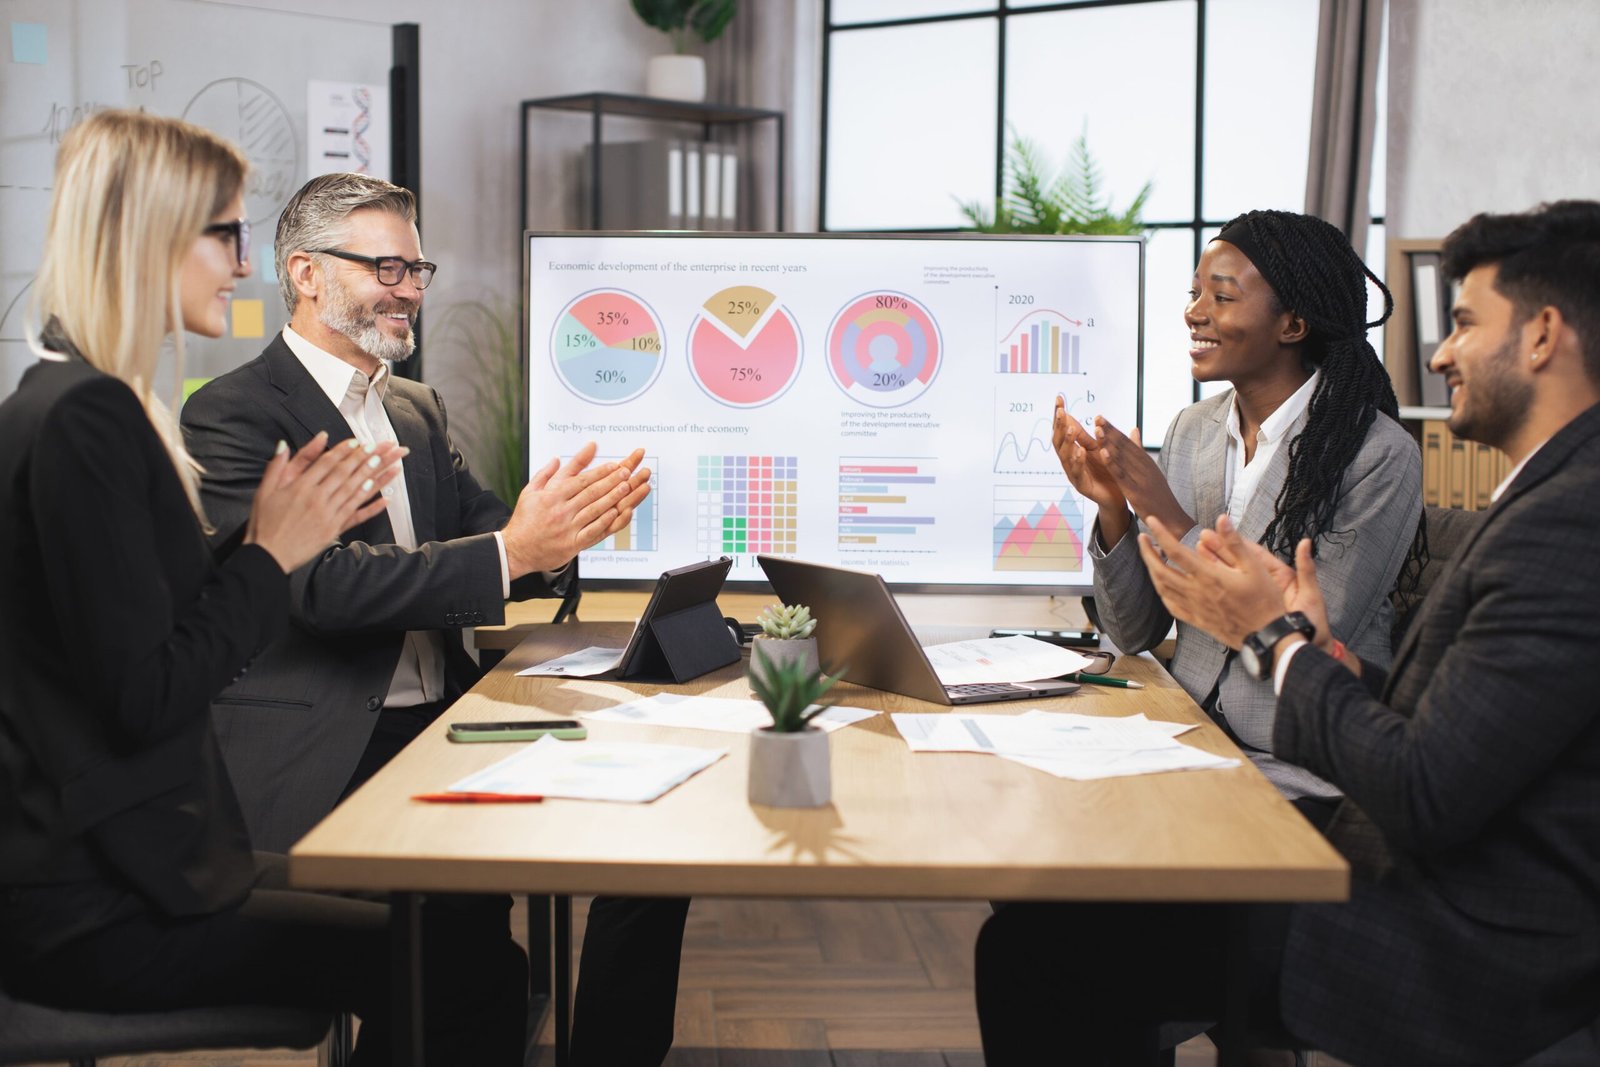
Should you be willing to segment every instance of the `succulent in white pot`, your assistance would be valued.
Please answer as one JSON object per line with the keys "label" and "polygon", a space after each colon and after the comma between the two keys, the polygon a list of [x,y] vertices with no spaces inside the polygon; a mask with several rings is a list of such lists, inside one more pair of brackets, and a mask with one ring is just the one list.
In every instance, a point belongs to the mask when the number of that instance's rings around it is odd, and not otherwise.
{"label": "succulent in white pot", "polygon": [[775,664],[799,662],[813,672],[819,668],[817,641],[814,635],[818,620],[812,617],[808,606],[775,604],[764,608],[756,620],[762,632],[756,636],[752,645],[752,663],[758,648]]}
{"label": "succulent in white pot", "polygon": [[820,807],[831,802],[831,763],[827,734],[810,721],[826,709],[820,699],[838,681],[839,673],[831,676],[797,662],[775,663],[765,656],[759,643],[753,648],[749,679],[753,689],[772,717],[772,725],[754,730],[751,735],[748,795],[750,803],[778,807]]}

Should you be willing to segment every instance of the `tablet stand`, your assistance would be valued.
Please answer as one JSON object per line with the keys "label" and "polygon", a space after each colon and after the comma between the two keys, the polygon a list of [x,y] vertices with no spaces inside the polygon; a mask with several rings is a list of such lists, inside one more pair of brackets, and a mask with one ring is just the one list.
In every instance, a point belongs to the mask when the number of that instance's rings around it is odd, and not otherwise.
{"label": "tablet stand", "polygon": [[650,620],[639,651],[633,662],[620,677],[632,680],[658,679],[669,675],[675,683],[683,683],[739,660],[741,653],[713,599]]}

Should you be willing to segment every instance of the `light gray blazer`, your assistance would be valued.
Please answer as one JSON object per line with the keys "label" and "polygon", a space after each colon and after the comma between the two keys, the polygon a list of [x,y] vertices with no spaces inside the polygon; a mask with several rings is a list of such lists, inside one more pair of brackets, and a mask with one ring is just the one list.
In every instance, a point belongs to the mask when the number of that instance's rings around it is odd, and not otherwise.
{"label": "light gray blazer", "polygon": [[[1333,632],[1366,662],[1384,667],[1389,662],[1393,610],[1389,598],[1414,536],[1421,511],[1421,464],[1419,446],[1399,424],[1380,413],[1345,475],[1329,531],[1318,537],[1318,574]],[[1249,677],[1226,646],[1201,630],[1180,622],[1170,672],[1186,691],[1241,742],[1257,766],[1287,796],[1335,797],[1340,791],[1318,777],[1271,754],[1276,701],[1270,680],[1259,682]],[[1192,548],[1201,530],[1226,510],[1227,417],[1234,393],[1230,390],[1182,410],[1169,429],[1158,461],[1176,498],[1197,523],[1182,539]],[[1165,639],[1174,621],[1158,597],[1139,554],[1134,530],[1108,551],[1101,552],[1097,529],[1090,539],[1096,602],[1102,625],[1116,646],[1127,652],[1147,651]],[[1288,471],[1289,447],[1278,449],[1239,525],[1245,540],[1258,541],[1271,521]]]}

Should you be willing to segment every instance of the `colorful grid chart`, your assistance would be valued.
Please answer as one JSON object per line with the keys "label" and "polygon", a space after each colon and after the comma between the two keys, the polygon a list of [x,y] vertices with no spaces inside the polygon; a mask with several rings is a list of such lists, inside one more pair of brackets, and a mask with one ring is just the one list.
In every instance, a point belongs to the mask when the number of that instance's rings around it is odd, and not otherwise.
{"label": "colorful grid chart", "polygon": [[1082,327],[1083,323],[1052,310],[1043,309],[1026,315],[1002,341],[998,359],[998,372],[1004,374],[1082,374],[1080,363],[1080,335],[1068,327]]}
{"label": "colorful grid chart", "polygon": [[1070,488],[1057,497],[1046,487],[1001,485],[994,488],[993,566],[995,571],[1081,571],[1083,566],[1084,514],[1076,496]]}
{"label": "colorful grid chart", "polygon": [[750,455],[704,456],[698,457],[697,508],[700,550],[709,554],[739,555],[749,553],[794,554],[797,549],[797,456]]}
{"label": "colorful grid chart", "polygon": [[860,550],[934,550],[936,477],[925,469],[926,459],[872,458],[841,457],[838,469],[838,543],[841,551]]}
{"label": "colorful grid chart", "polygon": [[[650,492],[636,508],[630,526],[596,544],[590,551],[649,552],[659,548],[659,516],[658,503],[659,481],[659,466],[656,458],[647,455],[642,463],[650,469]],[[620,460],[624,457],[596,457],[595,463]]]}

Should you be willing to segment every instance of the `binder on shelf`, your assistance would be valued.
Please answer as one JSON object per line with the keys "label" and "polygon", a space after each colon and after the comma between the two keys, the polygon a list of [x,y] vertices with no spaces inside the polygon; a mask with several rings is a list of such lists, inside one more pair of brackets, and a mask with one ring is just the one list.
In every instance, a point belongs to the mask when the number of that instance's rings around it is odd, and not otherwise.
{"label": "binder on shelf", "polygon": [[1409,256],[1412,284],[1414,348],[1416,355],[1421,404],[1425,406],[1448,405],[1448,392],[1441,377],[1430,370],[1430,362],[1450,328],[1446,289],[1440,266],[1441,258],[1437,252],[1411,252]]}
{"label": "binder on shelf", "polygon": [[724,147],[722,158],[721,195],[721,221],[723,230],[739,230],[737,204],[739,159],[738,150],[732,146]]}
{"label": "binder on shelf", "polygon": [[1446,476],[1448,489],[1447,506],[1458,509],[1469,508],[1468,489],[1471,472],[1468,460],[1467,442],[1450,434]]}
{"label": "binder on shelf", "polygon": [[693,230],[702,228],[702,205],[701,188],[702,170],[701,147],[700,142],[690,141],[679,142],[682,154],[684,177],[684,194],[683,211],[680,228]]}
{"label": "binder on shelf", "polygon": [[726,228],[722,225],[720,210],[721,201],[720,190],[721,186],[722,154],[721,146],[705,141],[701,146],[703,180],[702,185],[702,215],[701,228],[705,230],[720,230]]}
{"label": "binder on shelf", "polygon": [[1444,423],[1436,420],[1425,420],[1423,424],[1421,439],[1422,455],[1422,483],[1424,504],[1430,506],[1445,506],[1445,462],[1446,440],[1449,435]]}
{"label": "binder on shelf", "polygon": [[[685,226],[685,165],[681,142],[662,140],[606,143],[598,146],[601,164],[600,226],[607,229],[679,229]],[[589,218],[594,146],[585,148],[581,179],[583,218]]]}

